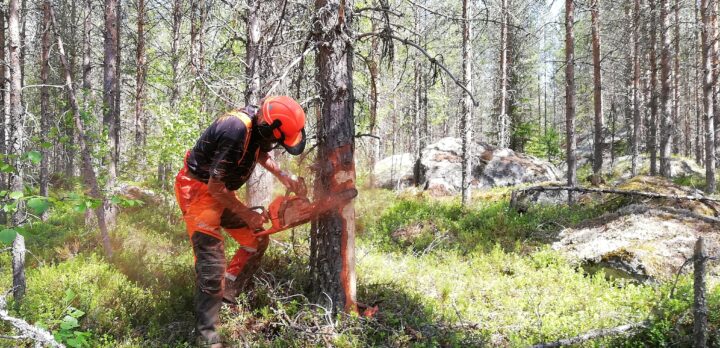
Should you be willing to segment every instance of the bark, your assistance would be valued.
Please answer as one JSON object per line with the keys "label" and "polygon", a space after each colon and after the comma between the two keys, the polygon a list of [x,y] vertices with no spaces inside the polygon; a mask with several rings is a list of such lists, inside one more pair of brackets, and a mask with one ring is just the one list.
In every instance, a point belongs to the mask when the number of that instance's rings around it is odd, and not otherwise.
{"label": "bark", "polygon": [[640,53],[639,27],[640,13],[640,0],[634,0],[632,42],[633,40],[633,75],[632,98],[633,127],[632,140],[632,159],[631,172],[634,177],[638,172],[640,149],[641,125],[641,117],[639,104],[640,92],[640,61],[639,57]]}
{"label": "bark", "polygon": [[[375,134],[378,117],[378,98],[379,100],[378,85],[379,71],[378,66],[380,62],[380,39],[376,36],[371,37],[370,50],[367,64],[370,77],[369,85],[370,89],[369,94],[370,101],[369,110],[369,123],[368,130],[370,134]],[[373,148],[370,152],[368,167],[373,169],[380,156],[380,139],[371,138]],[[370,183],[371,187],[375,187],[375,180],[372,169],[370,172]],[[371,18],[372,31],[377,30],[377,21]]]}
{"label": "bark", "polygon": [[[11,138],[10,129],[6,117],[5,99],[6,87],[6,64],[0,64],[0,145],[0,155],[6,155],[9,153],[7,143],[7,139]],[[5,49],[6,45],[5,34],[5,23],[6,13],[4,8],[0,8],[0,61],[5,63]],[[4,173],[0,173],[0,190],[5,190],[7,187],[7,175]],[[4,212],[0,212],[0,223],[5,224],[5,216]]]}
{"label": "bark", "polygon": [[714,42],[716,38],[715,28],[711,24],[713,15],[711,12],[715,7],[715,0],[701,0],[701,15],[703,24],[701,33],[702,47],[703,75],[703,101],[704,117],[705,139],[705,148],[706,192],[710,193],[714,193],[716,189],[715,174],[715,156],[714,152],[715,146],[714,104],[714,99],[713,90],[715,85],[712,62],[712,57],[716,54]]}
{"label": "bark", "polygon": [[55,37],[56,37],[60,61],[64,69],[65,85],[76,129],[79,136],[78,139],[82,160],[82,175],[84,183],[89,190],[90,197],[94,199],[99,200],[102,204],[95,210],[98,222],[102,242],[105,254],[110,259],[113,254],[108,231],[104,208],[106,200],[102,192],[99,187],[96,175],[92,165],[92,150],[91,148],[92,140],[85,131],[85,126],[81,116],[76,94],[74,88],[71,71],[65,51],[62,39],[60,35],[52,6],[47,2],[50,9],[50,17]]}
{"label": "bark", "polygon": [[473,54],[471,45],[472,29],[472,22],[469,20],[472,16],[471,5],[468,0],[463,0],[463,32],[462,55],[463,83],[467,90],[464,94],[462,106],[461,126],[460,128],[462,140],[462,187],[461,191],[462,195],[462,204],[466,205],[471,201],[470,188],[471,170],[472,166],[470,150],[472,138],[472,125],[474,104],[471,95],[473,87],[472,84],[472,64]]}
{"label": "bark", "polygon": [[[260,45],[261,33],[260,10],[261,0],[247,0],[246,18],[247,22],[246,29],[246,66],[245,70],[247,83],[245,94],[245,103],[255,105],[259,102],[261,95],[260,78]],[[273,190],[273,176],[266,170],[259,166],[257,166],[246,184],[247,199],[249,206],[267,206],[270,202]]]}
{"label": "bark", "polygon": [[65,348],[63,344],[57,342],[51,333],[44,329],[30,324],[24,320],[19,318],[16,318],[10,315],[7,309],[7,303],[4,296],[0,296],[0,320],[7,322],[21,334],[23,339],[28,338],[35,341],[41,347],[40,342],[50,347],[57,348]]}
{"label": "bark", "polygon": [[182,23],[182,0],[173,0],[172,27],[171,59],[172,77],[172,82],[170,100],[170,106],[175,113],[179,97],[179,65],[180,57],[179,53],[180,37],[180,31]]}
{"label": "bark", "polygon": [[498,147],[507,147],[508,131],[509,126],[508,113],[508,52],[509,48],[508,41],[508,23],[509,19],[508,10],[508,0],[502,0],[501,7],[501,21],[500,56],[500,94],[499,109],[498,130]]}
{"label": "bark", "polygon": [[[11,124],[14,126],[11,132],[12,153],[18,156],[24,154],[25,131],[25,114],[23,106],[21,102],[22,94],[22,83],[20,53],[21,48],[20,31],[19,4],[17,0],[9,0],[8,25],[9,43],[8,47],[10,71],[9,102],[9,111]],[[11,191],[24,191],[24,176],[25,166],[20,160],[16,160],[16,172],[11,175]],[[22,202],[18,201],[17,211],[13,214],[12,225],[18,225],[24,220],[25,214]]]}
{"label": "bark", "polygon": [[594,136],[593,179],[593,184],[599,184],[603,161],[603,144],[604,118],[603,111],[602,88],[601,63],[600,56],[601,52],[599,1],[593,0],[591,5],[592,23],[592,46],[593,66],[594,88]]}
{"label": "bark", "polygon": [[135,108],[135,146],[142,153],[145,145],[146,131],[146,121],[144,112],[145,87],[147,70],[146,63],[145,40],[145,0],[137,0],[137,36],[136,59],[136,75]]}
{"label": "bark", "polygon": [[24,238],[21,234],[17,233],[12,245],[12,265],[13,287],[13,296],[16,303],[20,303],[25,295],[26,287],[25,264],[26,248]]}
{"label": "bark", "polygon": [[[681,38],[680,33],[680,0],[675,0],[674,9],[674,54],[673,85],[673,124],[680,126],[680,81],[681,77],[680,62],[680,57],[681,53],[680,46],[680,42]],[[684,120],[685,130],[685,138],[684,155],[688,157],[690,145],[688,141],[690,137],[690,132],[687,114],[686,111]],[[680,144],[680,131],[681,127],[677,127],[673,133],[673,153],[678,155]]]}
{"label": "bark", "polygon": [[707,249],[706,249],[704,240],[701,236],[695,244],[694,253],[694,303],[693,307],[694,325],[694,342],[693,347],[698,348],[704,348],[707,346],[708,326],[708,315],[709,313],[707,301],[706,274],[706,263],[708,258]]}
{"label": "bark", "polygon": [[649,0],[650,14],[650,40],[649,44],[650,76],[650,119],[648,127],[648,141],[650,156],[650,175],[657,175],[657,115],[658,111],[657,102],[657,60],[656,55],[657,37],[656,0]]}
{"label": "bark", "polygon": [[[566,0],[566,13],[565,17],[566,37],[565,41],[566,61],[566,69],[565,73],[566,81],[566,157],[568,166],[567,179],[568,186],[575,186],[577,183],[577,171],[575,121],[575,109],[576,105],[575,96],[575,82],[574,67],[575,63],[574,48],[574,35],[573,31],[574,17],[574,5],[573,0]],[[568,201],[572,201],[571,194]]]}
{"label": "bark", "polygon": [[660,35],[662,44],[661,55],[661,91],[660,95],[661,107],[661,121],[660,130],[661,134],[660,141],[660,175],[667,178],[671,177],[671,170],[670,161],[672,141],[672,129],[673,125],[672,120],[671,80],[670,50],[671,42],[669,19],[670,5],[668,0],[660,0]]}
{"label": "bark", "polygon": [[108,181],[110,186],[114,185],[118,174],[117,170],[118,160],[117,156],[119,145],[119,129],[116,123],[116,118],[120,116],[117,109],[117,103],[116,96],[118,92],[117,88],[118,84],[117,68],[118,30],[118,17],[117,8],[119,0],[105,0],[104,16],[105,22],[103,80],[103,126],[107,129],[108,133],[109,156],[107,164],[109,177]]}
{"label": "bark", "polygon": [[[313,35],[316,42],[323,42],[318,47],[316,59],[316,79],[320,89],[321,111],[317,126],[318,141],[317,150],[317,169],[315,183],[315,198],[323,197],[355,186],[354,149],[354,103],[352,77],[353,65],[352,32],[353,2],[346,0],[319,0],[315,2],[316,18]],[[334,313],[343,310],[347,312],[356,312],[355,239],[355,211],[352,203],[324,215],[314,224],[311,234],[311,257],[310,262],[316,300]]]}
{"label": "bark", "polygon": [[[40,91],[41,125],[40,137],[43,144],[48,141],[47,136],[50,131],[50,93],[48,85],[49,83],[49,72],[50,68],[49,64],[50,46],[50,25],[49,8],[47,2],[43,6],[43,23],[41,41],[41,50],[40,65],[41,67],[40,78],[42,86]],[[40,170],[40,195],[44,196],[48,196],[48,170],[49,152],[47,147],[42,144],[41,149],[42,156]]]}
{"label": "bark", "polygon": [[701,19],[697,1],[694,1],[694,7],[695,23],[698,23],[694,34],[695,52],[694,50],[695,70],[695,89],[694,87],[695,95],[694,101],[695,109],[695,135],[696,139],[695,144],[695,157],[698,164],[702,165],[704,161],[703,144],[703,137],[701,133],[704,128],[703,118],[701,114],[705,109],[700,107],[702,103],[700,90],[704,88],[700,78],[702,66],[700,62],[704,49],[703,50],[704,45],[700,34],[698,34],[702,29],[700,25]]}

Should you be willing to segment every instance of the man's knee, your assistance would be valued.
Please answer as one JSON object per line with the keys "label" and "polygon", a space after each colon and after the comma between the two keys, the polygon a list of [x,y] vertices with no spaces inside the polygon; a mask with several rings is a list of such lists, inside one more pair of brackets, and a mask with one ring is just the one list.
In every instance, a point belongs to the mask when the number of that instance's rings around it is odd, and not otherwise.
{"label": "man's knee", "polygon": [[202,232],[195,232],[192,237],[193,248],[196,259],[195,268],[197,276],[198,286],[201,291],[210,294],[218,294],[222,292],[226,263],[224,253],[223,241],[219,239]]}

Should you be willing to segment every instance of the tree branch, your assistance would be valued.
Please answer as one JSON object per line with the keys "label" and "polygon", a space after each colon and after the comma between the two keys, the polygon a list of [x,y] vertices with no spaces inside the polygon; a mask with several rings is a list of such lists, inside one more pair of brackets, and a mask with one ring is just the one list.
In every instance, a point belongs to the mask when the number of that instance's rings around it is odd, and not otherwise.
{"label": "tree branch", "polygon": [[23,334],[20,336],[5,336],[2,338],[19,337],[28,338],[52,347],[65,348],[63,344],[57,342],[52,335],[47,331],[30,324],[24,320],[10,316],[6,308],[7,304],[4,296],[0,296],[0,319],[7,322]]}
{"label": "tree branch", "polygon": [[650,322],[644,321],[643,322],[633,323],[612,328],[592,330],[588,332],[575,337],[559,340],[554,342],[537,344],[532,346],[532,348],[543,348],[560,347],[579,344],[585,342],[595,339],[611,336],[624,335],[631,333],[637,330],[648,326]]}

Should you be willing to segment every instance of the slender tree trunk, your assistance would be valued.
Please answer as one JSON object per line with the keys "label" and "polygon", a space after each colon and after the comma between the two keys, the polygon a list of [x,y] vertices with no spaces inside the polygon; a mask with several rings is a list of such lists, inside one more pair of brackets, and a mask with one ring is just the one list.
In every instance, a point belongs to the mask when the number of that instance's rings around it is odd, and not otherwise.
{"label": "slender tree trunk", "polygon": [[508,41],[508,23],[509,19],[508,10],[508,0],[502,0],[501,7],[501,21],[500,56],[500,97],[499,108],[498,131],[498,147],[507,147],[508,131],[509,126],[508,113],[508,52],[509,48]]}
{"label": "slender tree trunk", "polygon": [[[680,136],[680,130],[683,128],[680,127],[680,81],[681,77],[680,64],[680,57],[681,53],[680,46],[680,42],[681,38],[680,33],[680,18],[679,14],[680,10],[680,0],[675,0],[674,7],[674,67],[673,71],[674,75],[673,80],[673,123],[679,127],[671,127],[673,139],[673,153],[678,155],[681,141]],[[687,113],[685,113],[685,118],[686,132],[685,139],[689,139],[689,129],[687,119]],[[687,157],[689,147],[686,142],[684,149],[684,153]]]}
{"label": "slender tree trunk", "polygon": [[40,195],[44,196],[48,196],[48,168],[49,154],[48,147],[43,144],[48,141],[47,136],[50,131],[50,93],[48,85],[49,83],[49,72],[50,68],[49,64],[50,46],[50,9],[47,3],[43,3],[43,23],[41,41],[41,55],[40,59],[41,73],[40,71],[42,85],[40,92],[41,124],[41,152],[42,156],[40,170]]}
{"label": "slender tree trunk", "polygon": [[[5,100],[6,90],[6,64],[0,64],[0,146],[0,155],[4,156],[9,154],[9,147],[7,144],[7,140],[12,137],[6,115]],[[5,50],[6,46],[5,33],[5,24],[6,12],[4,8],[0,8],[0,62],[5,62]],[[4,173],[0,172],[0,190],[4,190],[8,188],[7,181],[8,176]],[[0,224],[6,224],[6,216],[4,211],[0,213]]]}
{"label": "slender tree trunk", "polygon": [[713,91],[715,83],[712,63],[714,54],[716,54],[714,42],[716,38],[715,28],[712,24],[714,15],[711,13],[715,7],[715,0],[701,0],[702,31],[701,34],[702,38],[703,82],[703,98],[705,137],[705,157],[706,179],[706,193],[714,193],[716,189],[715,174],[715,136],[714,113],[714,98]]}
{"label": "slender tree trunk", "polygon": [[[573,31],[574,21],[574,4],[573,0],[566,0],[566,13],[565,17],[566,37],[565,41],[566,61],[566,135],[566,141],[567,177],[568,186],[573,186],[577,185],[577,171],[576,147],[575,120],[575,108],[576,104],[575,97],[575,77],[574,68],[575,64],[574,45],[574,35]],[[573,201],[571,193],[569,195],[569,202]]]}
{"label": "slender tree trunk", "polygon": [[[318,52],[316,57],[317,79],[322,108],[317,126],[318,142],[317,158],[322,159],[318,163],[315,185],[315,197],[324,197],[348,188],[355,187],[354,149],[354,119],[353,104],[352,63],[353,53],[350,39],[352,36],[353,0],[317,0],[315,4],[316,18],[314,25],[314,41],[326,43],[318,47]],[[343,310],[347,312],[357,312],[356,299],[355,251],[355,211],[352,203],[325,214],[317,220],[312,229],[311,254],[310,262],[316,300],[334,313]]]}
{"label": "slender tree trunk", "polygon": [[[379,71],[378,67],[380,58],[380,40],[375,36],[371,37],[370,50],[370,54],[368,58],[368,67],[370,78],[369,84],[370,86],[369,96],[370,100],[369,111],[369,124],[368,128],[370,134],[375,134],[377,121],[378,107],[378,83]],[[372,137],[373,149],[370,153],[368,166],[370,169],[370,183],[371,187],[375,187],[375,179],[373,175],[373,169],[379,157],[380,149],[380,140]],[[372,31],[377,30],[377,21],[371,18]]]}
{"label": "slender tree trunk", "polygon": [[[9,52],[10,77],[9,106],[9,110],[11,122],[14,126],[12,137],[12,142],[13,154],[20,156],[24,152],[25,132],[25,115],[23,106],[21,102],[22,98],[22,83],[20,53],[22,43],[20,39],[20,29],[19,6],[18,0],[10,0],[9,5],[8,22],[9,44],[8,48]],[[11,191],[24,191],[24,176],[25,166],[21,160],[16,160],[16,172],[11,175]],[[17,209],[13,216],[13,225],[18,225],[24,220],[25,214],[24,207],[21,201],[18,201]]]}
{"label": "slender tree trunk", "polygon": [[661,91],[660,95],[661,107],[661,124],[660,129],[661,133],[660,144],[660,175],[668,178],[672,176],[671,169],[670,160],[672,141],[672,107],[670,90],[671,88],[671,72],[670,57],[671,37],[669,31],[670,27],[669,22],[669,11],[670,9],[669,0],[660,0],[660,33],[662,45],[661,54]]}
{"label": "slender tree trunk", "polygon": [[650,40],[649,44],[650,50],[650,64],[651,68],[650,75],[650,119],[648,140],[649,144],[650,160],[650,175],[657,175],[657,155],[658,105],[657,101],[658,97],[657,92],[657,60],[656,53],[657,39],[656,0],[649,0],[650,14]]}
{"label": "slender tree trunk", "polygon": [[[80,114],[80,111],[73,85],[71,70],[66,56],[62,39],[60,35],[54,13],[49,1],[45,1],[50,10],[50,17],[52,24],[53,30],[57,40],[57,44],[61,63],[65,71],[65,88],[68,93],[75,124],[79,136],[78,140],[82,158],[83,166],[83,179],[88,188],[91,197],[105,203],[105,198],[98,185],[97,178],[92,166],[92,159],[91,140],[84,130],[84,124]],[[104,204],[102,204],[95,210],[97,217],[103,246],[106,256],[110,258],[113,254],[107,227],[105,216]]]}
{"label": "slender tree trunk", "polygon": [[118,27],[118,20],[117,5],[119,0],[105,0],[105,34],[104,38],[103,95],[103,126],[108,129],[109,145],[108,171],[109,177],[109,187],[114,185],[118,174],[117,169],[118,159],[116,155],[119,144],[119,129],[117,129],[115,119],[118,115],[116,108],[117,106],[116,96],[118,83],[117,69]]}
{"label": "slender tree trunk", "polygon": [[147,69],[146,65],[145,38],[145,0],[137,0],[137,37],[136,60],[136,70],[135,127],[135,146],[140,152],[141,158],[145,144],[146,132],[145,126],[146,122],[144,112],[145,86],[146,80],[146,73]]}
{"label": "slender tree trunk", "polygon": [[594,88],[594,147],[593,170],[593,184],[598,185],[602,179],[600,179],[603,163],[603,141],[604,122],[602,92],[601,62],[600,58],[601,50],[599,8],[599,0],[593,0],[591,5],[592,23],[592,44],[593,66]]}
{"label": "slender tree trunk", "polygon": [[[472,127],[473,111],[474,107],[472,97],[469,93],[465,92],[462,105],[461,122],[460,128],[462,140],[462,179],[461,184],[462,204],[466,205],[470,202],[471,196],[470,183],[471,179],[472,157],[471,151],[472,141]],[[469,0],[463,0],[463,32],[462,55],[463,83],[466,87],[468,91],[472,91],[472,64],[473,54],[471,45],[472,29],[471,21],[469,20],[472,16],[472,9]]]}
{"label": "slender tree trunk", "polygon": [[[256,105],[259,101],[261,96],[260,83],[261,85],[260,68],[260,40],[261,31],[260,10],[261,0],[247,0],[246,18],[247,22],[246,29],[246,71],[247,87],[245,93],[245,98],[246,104]],[[273,176],[264,168],[257,166],[246,184],[247,199],[250,206],[266,206],[270,203],[270,199],[273,191]]]}
{"label": "slender tree trunk", "polygon": [[698,164],[703,165],[704,159],[703,148],[703,137],[701,133],[704,128],[703,121],[704,120],[701,114],[704,110],[704,106],[701,110],[700,106],[702,103],[700,90],[704,89],[704,80],[701,85],[700,70],[702,70],[700,60],[703,56],[704,48],[704,42],[698,32],[702,31],[700,12],[696,0],[694,3],[694,11],[696,27],[694,31],[695,38],[694,36],[695,48],[694,52],[695,68],[695,96],[694,100],[695,108],[695,117],[696,119],[695,126],[696,134],[695,151],[696,161]]}
{"label": "slender tree trunk", "polygon": [[639,104],[640,92],[640,61],[639,57],[640,53],[640,42],[639,38],[640,24],[640,0],[634,0],[633,23],[633,31],[632,35],[633,47],[633,77],[632,98],[633,120],[632,149],[632,159],[631,172],[633,176],[638,175],[640,151],[641,123],[641,117]]}

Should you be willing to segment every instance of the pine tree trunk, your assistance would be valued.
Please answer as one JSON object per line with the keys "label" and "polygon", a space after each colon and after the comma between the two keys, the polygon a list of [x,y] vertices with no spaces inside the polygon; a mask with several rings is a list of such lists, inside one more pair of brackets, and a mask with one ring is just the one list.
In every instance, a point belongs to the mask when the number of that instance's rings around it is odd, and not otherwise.
{"label": "pine tree trunk", "polygon": [[[348,0],[319,0],[315,1],[316,19],[314,26],[314,41],[325,43],[319,46],[316,58],[317,73],[316,78],[320,90],[321,112],[318,122],[317,170],[315,184],[315,198],[323,197],[355,186],[354,149],[354,124],[352,70],[352,18],[353,2]],[[350,312],[356,312],[355,237],[355,210],[352,203],[321,216],[313,226],[311,234],[311,257],[310,262],[316,301],[334,313],[342,310]]]}
{"label": "pine tree trunk", "polygon": [[658,108],[657,101],[658,97],[657,92],[657,56],[656,52],[657,40],[656,0],[649,0],[650,16],[650,40],[649,44],[650,54],[650,114],[650,120],[648,128],[648,140],[650,156],[650,175],[657,175],[657,152]]}
{"label": "pine tree trunk", "polygon": [[[21,102],[22,98],[22,83],[20,53],[21,49],[20,30],[19,5],[18,0],[10,0],[9,4],[8,23],[9,45],[8,44],[10,69],[9,106],[10,119],[13,126],[11,139],[12,153],[18,156],[24,154],[25,130],[25,116],[23,106]],[[11,174],[11,191],[24,191],[24,178],[25,164],[20,160],[16,160],[16,172]],[[21,201],[18,201],[17,209],[13,216],[12,225],[18,225],[24,220],[25,216],[24,206]]]}
{"label": "pine tree trunk", "polygon": [[49,1],[46,1],[46,5],[50,10],[50,19],[52,23],[53,31],[56,37],[60,60],[64,70],[65,80],[65,88],[68,92],[70,104],[78,134],[78,143],[81,153],[83,166],[82,169],[82,176],[85,184],[89,190],[90,196],[95,199],[99,200],[103,203],[95,210],[98,221],[102,242],[105,254],[110,259],[113,254],[106,221],[104,208],[106,199],[99,187],[96,175],[92,165],[92,150],[90,147],[92,143],[90,137],[86,134],[75,92],[70,67],[66,56],[62,39],[60,35],[54,13]]}
{"label": "pine tree trunk", "polygon": [[[50,93],[48,85],[49,83],[49,72],[50,68],[49,64],[50,46],[50,8],[46,2],[43,6],[43,29],[41,39],[41,46],[40,67],[41,65],[40,79],[42,85],[40,89],[41,127],[40,137],[43,144],[48,141],[47,136],[50,132]],[[44,144],[40,146],[42,156],[40,170],[40,195],[44,196],[48,196],[48,169],[49,153],[48,148]]]}
{"label": "pine tree trunk", "polygon": [[118,15],[117,10],[118,0],[105,0],[105,25],[104,48],[103,83],[103,125],[108,131],[109,158],[107,160],[109,178],[107,183],[111,187],[116,184],[118,159],[116,155],[119,144],[119,131],[115,119],[118,115],[116,98],[118,82],[117,70],[118,26]]}
{"label": "pine tree trunk", "polygon": [[[462,204],[466,205],[470,202],[471,196],[471,191],[470,187],[472,163],[472,155],[471,151],[472,141],[472,130],[473,111],[474,107],[472,97],[468,92],[465,91],[462,106],[461,126],[460,128],[462,140],[462,185],[461,190]],[[468,91],[472,92],[473,88],[472,83],[472,64],[473,54],[471,45],[472,29],[472,23],[469,19],[472,17],[470,0],[463,0],[463,32],[462,55],[463,83]]]}
{"label": "pine tree trunk", "polygon": [[[0,145],[0,155],[5,156],[9,154],[9,147],[7,144],[8,139],[11,138],[10,129],[6,115],[5,103],[6,85],[6,64],[0,64]],[[5,50],[6,46],[5,33],[5,23],[6,13],[4,8],[0,8],[0,62],[5,62]],[[7,181],[8,176],[6,173],[0,172],[0,190],[4,190],[8,188]],[[5,224],[5,212],[0,212],[0,224]]]}
{"label": "pine tree trunk", "polygon": [[[576,147],[575,120],[575,108],[576,104],[575,97],[575,81],[574,67],[575,63],[574,46],[574,35],[573,31],[574,21],[574,4],[573,0],[566,0],[566,13],[565,17],[566,37],[565,43],[566,59],[566,118],[566,155],[568,172],[567,177],[568,186],[573,186],[577,185],[577,170]],[[569,201],[572,202],[572,195],[569,193]]]}
{"label": "pine tree trunk", "polygon": [[[247,4],[246,17],[247,22],[246,29],[246,66],[245,70],[247,83],[245,94],[245,100],[246,104],[257,105],[261,97],[260,82],[261,84],[260,70],[260,37],[261,33],[260,10],[261,0],[248,0]],[[273,191],[273,177],[268,171],[257,165],[246,184],[247,200],[248,206],[267,206],[270,202]]]}
{"label": "pine tree trunk", "polygon": [[703,97],[705,141],[706,193],[714,193],[716,189],[715,174],[715,156],[714,152],[715,146],[714,104],[714,97],[713,92],[715,83],[712,63],[715,53],[715,43],[716,35],[712,19],[715,6],[715,0],[701,0],[702,32],[701,31],[702,41],[703,81]]}
{"label": "pine tree trunk", "polygon": [[672,108],[670,89],[671,89],[671,72],[670,57],[671,37],[669,31],[670,27],[669,22],[669,8],[670,10],[669,0],[660,0],[660,29],[662,46],[661,53],[661,91],[660,95],[661,107],[661,121],[660,130],[661,134],[660,143],[660,175],[667,178],[671,177],[670,157],[672,148]]}
{"label": "pine tree trunk", "polygon": [[146,123],[144,112],[145,86],[146,74],[145,33],[144,24],[145,26],[145,0],[137,0],[137,36],[136,59],[136,75],[135,108],[135,145],[139,152],[140,157],[144,157],[142,155],[145,144],[146,131],[145,127]]}
{"label": "pine tree trunk", "polygon": [[[680,57],[681,53],[680,46],[680,40],[682,39],[680,35],[680,0],[675,0],[674,9],[674,53],[673,86],[673,124],[680,126],[680,81],[681,77],[680,62]],[[679,154],[680,150],[679,150],[681,141],[680,136],[681,127],[671,127],[673,131],[673,154]],[[684,156],[688,156],[689,152],[689,145],[687,141],[689,138],[690,131],[686,111],[684,120],[685,130]]]}
{"label": "pine tree trunk", "polygon": [[635,0],[633,14],[633,31],[632,35],[633,47],[633,76],[632,99],[633,121],[632,146],[632,157],[631,172],[633,176],[637,176],[639,168],[641,125],[641,118],[639,101],[640,95],[640,61],[639,57],[640,53],[640,42],[639,38],[640,24],[640,0]]}
{"label": "pine tree trunk", "polygon": [[508,29],[509,31],[508,24],[509,19],[508,12],[508,0],[502,0],[501,7],[501,21],[500,56],[500,97],[499,108],[498,129],[498,147],[507,147],[508,131],[509,126],[508,113]]}
{"label": "pine tree trunk", "polygon": [[600,30],[599,7],[598,0],[593,0],[591,5],[592,23],[592,46],[593,66],[594,88],[594,146],[593,169],[593,184],[596,185],[600,183],[600,179],[603,162],[603,145],[604,139],[603,135],[604,127],[603,102],[602,97],[602,84],[600,52],[601,48]]}

